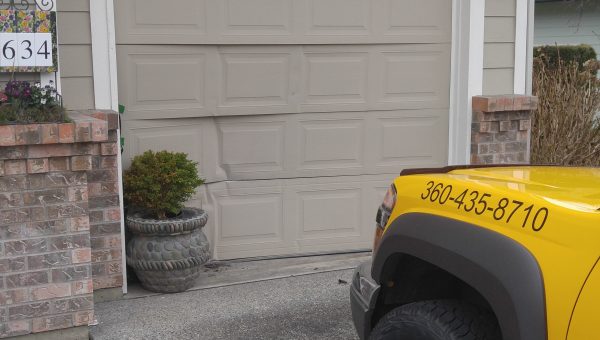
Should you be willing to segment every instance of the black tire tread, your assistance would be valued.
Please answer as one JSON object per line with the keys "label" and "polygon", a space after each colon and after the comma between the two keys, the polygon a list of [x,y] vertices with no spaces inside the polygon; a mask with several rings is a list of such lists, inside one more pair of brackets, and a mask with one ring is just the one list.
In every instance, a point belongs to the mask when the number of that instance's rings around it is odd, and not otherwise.
{"label": "black tire tread", "polygon": [[431,300],[412,303],[395,308],[384,316],[377,324],[371,334],[370,340],[394,339],[391,334],[403,328],[418,328],[430,335],[421,337],[419,339],[444,340],[501,340],[500,330],[492,313],[486,310],[459,300]]}

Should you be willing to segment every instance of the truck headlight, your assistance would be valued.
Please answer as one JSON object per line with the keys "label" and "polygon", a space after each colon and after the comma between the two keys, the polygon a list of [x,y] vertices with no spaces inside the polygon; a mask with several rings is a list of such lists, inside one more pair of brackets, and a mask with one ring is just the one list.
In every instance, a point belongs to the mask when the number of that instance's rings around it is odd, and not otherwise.
{"label": "truck headlight", "polygon": [[373,247],[373,252],[377,249],[385,228],[388,222],[396,202],[397,192],[395,187],[393,183],[387,191],[383,201],[378,210],[376,218],[376,227],[374,240]]}

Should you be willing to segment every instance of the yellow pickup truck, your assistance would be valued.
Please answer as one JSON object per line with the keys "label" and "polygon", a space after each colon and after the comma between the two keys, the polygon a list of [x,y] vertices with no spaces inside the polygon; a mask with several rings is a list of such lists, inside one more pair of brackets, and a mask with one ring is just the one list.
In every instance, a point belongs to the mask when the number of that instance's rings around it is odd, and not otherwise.
{"label": "yellow pickup truck", "polygon": [[497,340],[600,340],[600,181],[600,168],[581,168],[518,166],[464,167],[406,170],[391,185],[377,214],[372,262],[361,264],[355,271],[350,292],[353,320],[360,339],[443,340]]}

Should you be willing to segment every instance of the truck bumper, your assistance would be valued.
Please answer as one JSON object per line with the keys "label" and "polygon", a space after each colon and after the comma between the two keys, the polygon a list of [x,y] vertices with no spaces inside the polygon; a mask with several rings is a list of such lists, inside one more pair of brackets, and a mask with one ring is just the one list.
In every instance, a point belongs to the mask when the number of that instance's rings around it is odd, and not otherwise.
{"label": "truck bumper", "polygon": [[371,278],[371,261],[360,264],[355,270],[350,290],[350,297],[352,314],[354,325],[361,340],[368,339],[372,328],[371,321],[376,304],[378,295],[381,287]]}

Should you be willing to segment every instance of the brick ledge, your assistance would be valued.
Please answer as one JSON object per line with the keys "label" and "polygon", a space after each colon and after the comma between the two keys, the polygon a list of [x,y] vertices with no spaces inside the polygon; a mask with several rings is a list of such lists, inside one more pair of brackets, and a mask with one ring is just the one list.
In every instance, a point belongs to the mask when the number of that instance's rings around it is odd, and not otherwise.
{"label": "brick ledge", "polygon": [[15,146],[76,143],[87,142],[107,142],[109,138],[108,130],[116,130],[118,121],[118,114],[110,111],[69,111],[68,116],[74,122],[70,123],[42,123],[7,125],[0,125],[0,146]]}
{"label": "brick ledge", "polygon": [[520,95],[496,95],[492,96],[474,96],[472,100],[472,107],[474,112],[489,112],[512,111],[528,111],[537,109],[538,99],[536,96]]}

